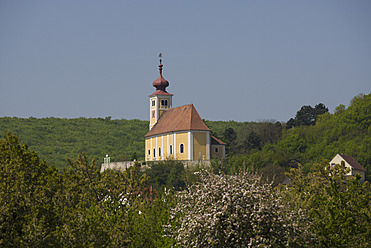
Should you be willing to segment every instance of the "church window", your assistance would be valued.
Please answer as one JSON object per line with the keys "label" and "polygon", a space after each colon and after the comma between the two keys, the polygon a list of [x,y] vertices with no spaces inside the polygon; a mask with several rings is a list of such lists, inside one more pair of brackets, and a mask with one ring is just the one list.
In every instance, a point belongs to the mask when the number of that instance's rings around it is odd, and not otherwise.
{"label": "church window", "polygon": [[219,151],[220,150],[216,147],[215,149],[215,153],[218,153]]}
{"label": "church window", "polygon": [[161,148],[159,148],[159,157],[161,157]]}
{"label": "church window", "polygon": [[172,154],[172,145],[170,145],[170,154]]}
{"label": "church window", "polygon": [[180,153],[184,153],[184,144],[180,144]]}
{"label": "church window", "polygon": [[152,111],[152,118],[155,118],[155,111]]}
{"label": "church window", "polygon": [[168,100],[161,100],[161,105],[164,106],[168,106]]}
{"label": "church window", "polygon": [[150,150],[148,150],[148,155],[150,155]]}
{"label": "church window", "polygon": [[152,106],[155,106],[155,100],[152,100]]}
{"label": "church window", "polygon": [[153,149],[153,157],[156,157],[156,151],[157,150]]}

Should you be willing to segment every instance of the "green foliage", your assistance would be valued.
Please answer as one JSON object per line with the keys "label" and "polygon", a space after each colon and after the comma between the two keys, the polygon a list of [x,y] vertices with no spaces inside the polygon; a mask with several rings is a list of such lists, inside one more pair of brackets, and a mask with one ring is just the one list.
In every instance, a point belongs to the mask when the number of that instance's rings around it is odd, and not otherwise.
{"label": "green foliage", "polygon": [[[148,130],[148,122],[137,120],[113,120],[109,117],[105,118],[89,118],[66,119],[54,118],[45,118],[39,119],[31,117],[27,119],[11,117],[2,117],[0,120],[0,133],[5,133],[10,130],[28,144],[30,148],[34,150],[49,162],[55,164],[56,168],[61,169],[67,166],[66,157],[75,157],[80,153],[84,152],[97,159],[97,164],[101,163],[100,159],[109,154],[111,158],[111,162],[130,160],[143,160],[144,156],[144,136]],[[213,134],[227,143],[227,149],[229,154],[241,154],[253,151],[260,148],[267,143],[275,143],[282,137],[282,127],[280,123],[271,121],[261,122],[257,123],[253,122],[217,121],[204,121],[211,129]]]}
{"label": "green foliage", "polygon": [[256,150],[260,150],[265,144],[275,144],[281,139],[282,135],[282,127],[281,123],[271,120],[272,121],[254,122],[241,122],[229,121],[225,122],[221,121],[205,121],[205,123],[212,131],[213,135],[215,135],[226,143],[226,150],[227,156],[234,156],[232,155],[251,153]]}
{"label": "green foliage", "polygon": [[[203,172],[193,177],[190,170],[186,170],[176,161],[166,161],[148,170],[148,174],[153,173],[151,180],[146,173],[141,173],[137,162],[130,170],[123,172],[107,170],[100,174],[94,160],[90,162],[85,154],[81,154],[75,159],[68,159],[69,166],[58,172],[54,167],[50,166],[26,145],[20,145],[17,137],[9,133],[0,140],[0,247],[173,247],[176,242],[179,246],[194,247],[360,247],[370,247],[370,204],[371,188],[368,182],[361,184],[358,177],[345,177],[344,167],[337,165],[331,169],[326,162],[309,167],[314,171],[307,174],[300,165],[298,169],[291,168],[289,175],[291,182],[288,187],[273,188],[271,181],[275,174],[283,173],[280,163],[255,168],[265,176],[261,177],[256,173],[246,172],[246,168],[252,168],[257,164],[267,164],[273,155],[283,154],[279,161],[285,161],[296,152],[301,160],[312,148],[308,140],[315,141],[306,133],[332,119],[331,115],[324,115],[319,123],[312,127],[294,129],[287,132],[284,139],[276,144],[267,145],[248,156],[233,155],[227,160],[234,166],[228,167],[216,160],[211,168],[220,173]],[[369,124],[362,111],[367,95],[356,101],[343,113],[335,115],[344,119],[355,116],[349,109],[360,113],[354,125],[360,133],[369,132]],[[154,190],[147,185],[173,187],[181,190],[188,181],[186,190],[181,192]],[[234,172],[241,172],[235,175],[225,175],[223,171]],[[321,132],[328,132],[324,127]],[[304,150],[300,144],[305,143]],[[352,146],[358,143],[353,141]]]}
{"label": "green foliage", "polygon": [[109,154],[112,162],[132,159],[143,160],[144,156],[144,136],[148,130],[148,122],[139,120],[112,120],[108,117],[104,119],[100,118],[95,119],[79,118],[73,119],[45,118],[39,119],[31,117],[27,119],[6,117],[0,118],[0,133],[4,134],[9,131],[16,135],[26,143],[49,163],[55,164],[56,168],[60,169],[68,165],[66,162],[66,157],[75,157],[80,153],[84,152],[99,160]]}
{"label": "green foliage", "polygon": [[334,113],[335,114],[342,114],[346,109],[345,105],[341,104],[335,108]]}
{"label": "green foliage", "polygon": [[139,176],[137,163],[127,172],[121,172],[108,170],[100,174],[94,162],[89,163],[86,155],[82,154],[75,160],[68,159],[69,165],[59,174],[55,168],[50,167],[25,145],[21,146],[17,137],[9,134],[0,142],[0,247],[165,247],[172,243],[171,238],[164,237],[163,225],[167,223],[170,208],[173,203],[171,193],[167,192],[163,195],[157,194],[147,187],[148,177],[144,174]]}
{"label": "green foliage", "polygon": [[[283,130],[282,137],[277,143],[270,142],[264,143],[261,149],[254,149],[241,153],[244,155],[230,155],[224,162],[225,172],[230,173],[238,171],[238,166],[242,167],[255,168],[263,173],[269,173],[263,168],[267,166],[280,166],[286,171],[297,166],[298,163],[303,164],[302,168],[305,173],[313,171],[312,165],[320,162],[324,159],[330,160],[338,153],[343,153],[354,157],[367,171],[366,176],[366,180],[371,180],[370,174],[371,168],[371,129],[371,94],[367,95],[360,94],[356,97],[348,108],[333,114],[327,112],[318,116],[315,125],[305,126],[298,126],[287,130]],[[276,177],[280,178],[281,174]],[[240,140],[238,135],[237,140]],[[282,170],[276,170],[277,172]]]}
{"label": "green foliage", "polygon": [[297,126],[303,126],[314,125],[316,122],[319,116],[323,114],[328,112],[328,108],[323,104],[319,102],[314,108],[308,105],[302,106],[301,108],[296,114],[295,118],[291,118],[287,123],[286,128],[291,128]]}
{"label": "green foliage", "polygon": [[370,240],[371,228],[370,223],[371,219],[371,208],[370,204],[371,188],[368,182],[360,184],[360,177],[344,177],[346,172],[343,166],[337,165],[331,169],[327,161],[323,162],[314,166],[314,172],[305,175],[300,167],[297,169],[292,169],[288,175],[291,180],[289,187],[283,191],[286,195],[284,198],[290,207],[304,212],[307,217],[306,222],[307,227],[310,233],[314,235],[311,246],[322,247],[368,247],[371,245]]}
{"label": "green foliage", "polygon": [[108,170],[103,173],[99,173],[93,161],[90,165],[87,161],[86,156],[82,155],[73,161],[69,161],[71,166],[64,170],[64,190],[60,192],[60,198],[66,200],[58,203],[58,213],[61,213],[61,224],[58,228],[56,234],[61,243],[73,247],[157,247],[168,242],[166,238],[162,238],[163,229],[161,225],[166,223],[167,204],[170,204],[168,200],[160,199],[146,186],[148,178],[144,173],[139,177],[137,164],[127,172],[121,172]]}
{"label": "green foliage", "polygon": [[155,188],[159,190],[165,187],[176,190],[176,191],[183,190],[185,187],[186,175],[183,163],[179,161],[173,160],[168,160],[164,161],[152,163],[149,163],[149,166],[144,171],[149,177],[149,185],[155,186]]}
{"label": "green foliage", "polygon": [[56,213],[52,208],[55,192],[58,187],[59,180],[59,176],[54,168],[47,165],[45,161],[41,160],[35,152],[29,150],[27,145],[20,145],[17,137],[9,133],[0,140],[0,243],[0,247],[41,247],[52,246],[54,243],[54,239],[49,230],[55,226],[56,222]]}

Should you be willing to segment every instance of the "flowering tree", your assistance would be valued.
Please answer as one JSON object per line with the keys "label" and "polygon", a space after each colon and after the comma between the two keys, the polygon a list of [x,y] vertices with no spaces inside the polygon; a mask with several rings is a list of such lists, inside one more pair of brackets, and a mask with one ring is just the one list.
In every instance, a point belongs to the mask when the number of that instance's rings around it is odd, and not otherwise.
{"label": "flowering tree", "polygon": [[300,246],[299,224],[300,214],[287,210],[282,203],[278,191],[274,191],[270,184],[264,184],[256,173],[244,172],[234,176],[216,175],[203,171],[200,173],[201,182],[190,187],[178,195],[178,203],[172,211],[173,225],[173,234],[177,245],[182,247],[273,247]]}

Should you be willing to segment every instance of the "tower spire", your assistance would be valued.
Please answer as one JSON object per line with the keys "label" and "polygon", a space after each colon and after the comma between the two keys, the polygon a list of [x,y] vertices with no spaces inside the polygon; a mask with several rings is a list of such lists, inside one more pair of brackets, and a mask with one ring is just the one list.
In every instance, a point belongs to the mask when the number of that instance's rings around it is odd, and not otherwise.
{"label": "tower spire", "polygon": [[154,81],[153,80],[153,85],[156,89],[156,90],[153,94],[149,95],[150,99],[150,122],[149,129],[151,129],[157,122],[164,112],[172,108],[172,98],[173,94],[167,92],[165,88],[169,86],[169,82],[162,76],[163,63],[162,65],[162,53],[158,55],[160,64],[158,65],[159,69],[159,74],[158,78]]}
{"label": "tower spire", "polygon": [[160,53],[159,56],[159,60],[160,64],[158,65],[159,69],[159,74],[160,74],[158,78],[153,82],[153,86],[157,89],[156,90],[164,91],[163,92],[167,93],[165,88],[169,86],[169,82],[163,78],[162,73],[163,64],[162,63],[162,53]]}

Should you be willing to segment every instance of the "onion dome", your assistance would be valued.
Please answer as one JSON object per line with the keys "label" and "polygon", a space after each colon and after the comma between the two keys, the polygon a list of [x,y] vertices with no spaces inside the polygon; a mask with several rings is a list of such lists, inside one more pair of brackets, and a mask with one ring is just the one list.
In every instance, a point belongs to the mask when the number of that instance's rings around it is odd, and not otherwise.
{"label": "onion dome", "polygon": [[160,61],[159,68],[159,72],[160,74],[158,78],[153,82],[153,86],[158,90],[166,92],[166,86],[167,88],[169,86],[169,82],[163,78],[162,73],[162,68],[163,66]]}

